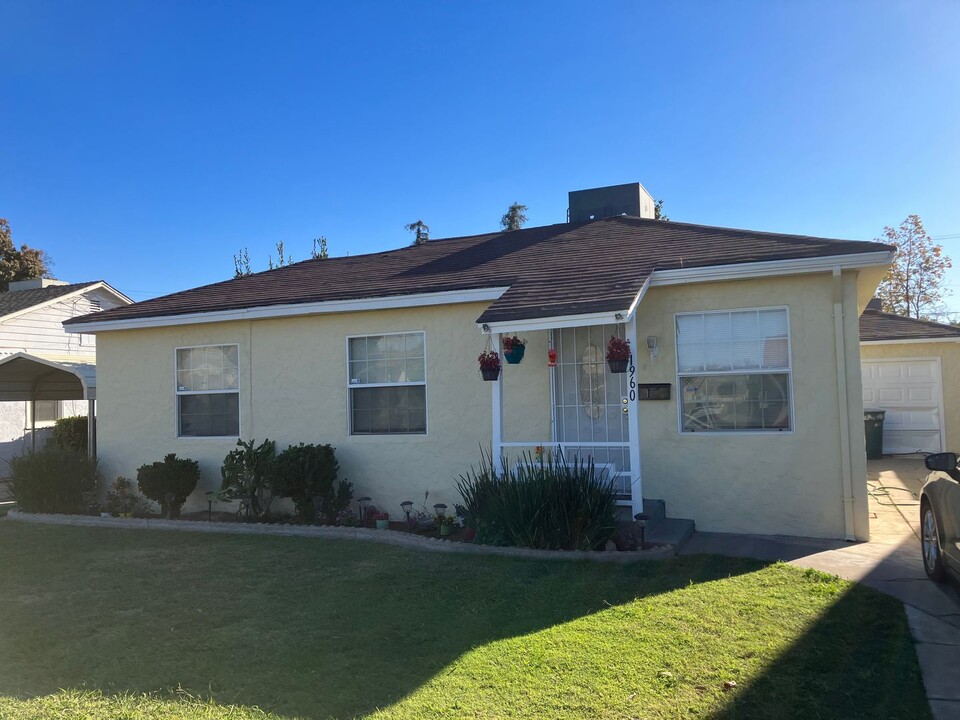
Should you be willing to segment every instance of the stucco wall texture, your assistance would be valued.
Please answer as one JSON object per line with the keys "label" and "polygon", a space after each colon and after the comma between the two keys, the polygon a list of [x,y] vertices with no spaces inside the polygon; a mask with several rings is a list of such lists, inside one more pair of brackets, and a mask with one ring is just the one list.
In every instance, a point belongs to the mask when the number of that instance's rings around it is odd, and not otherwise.
{"label": "stucco wall texture", "polygon": [[[202,480],[187,509],[206,509],[201,491],[219,488],[222,459],[236,444],[229,438],[177,438],[174,385],[175,348],[188,346],[235,343],[239,345],[241,435],[246,440],[275,439],[279,451],[295,443],[331,443],[337,450],[341,477],[353,482],[356,496],[369,495],[375,505],[399,517],[399,502],[410,499],[419,507],[429,490],[428,507],[440,501],[451,507],[458,499],[453,480],[480,460],[480,448],[491,446],[492,385],[479,379],[477,357],[487,343],[474,322],[485,306],[479,303],[452,306],[223,323],[101,333],[98,337],[98,448],[106,478],[121,474],[134,478],[137,467],[172,452],[200,461]],[[426,338],[427,435],[350,436],[347,425],[348,392],[346,358],[347,336],[423,330]],[[550,390],[545,363],[530,361],[511,367],[505,382],[504,415],[507,432],[536,439],[550,436]],[[538,358],[546,358],[546,332],[528,335],[528,354]]]}
{"label": "stucco wall texture", "polygon": [[[642,350],[636,354],[638,382],[671,382],[671,401],[639,402],[644,497],[665,499],[668,515],[695,519],[698,530],[725,532],[797,535],[842,539],[844,530],[839,411],[831,276],[827,273],[744,282],[713,283],[650,289],[637,311],[638,339],[653,335],[659,337],[660,353],[654,360]],[[679,433],[674,313],[763,307],[788,306],[791,338],[794,431],[781,433]],[[862,540],[868,537],[866,470],[859,361],[855,274],[843,274],[844,307],[844,333],[854,507],[855,535]]]}
{"label": "stucco wall texture", "polygon": [[944,424],[946,444],[944,450],[960,452],[960,343],[952,342],[918,342],[912,343],[875,345],[867,344],[861,346],[861,358],[867,360],[940,358],[941,363],[944,415],[941,420]]}
{"label": "stucco wall texture", "polygon": [[[455,477],[479,461],[481,447],[490,448],[492,391],[478,376],[476,359],[487,342],[474,323],[484,305],[472,304],[106,332],[98,334],[98,438],[101,461],[108,478],[118,474],[134,477],[137,467],[171,452],[200,461],[203,479],[189,506],[206,509],[200,492],[219,487],[221,460],[236,444],[232,439],[177,438],[174,384],[175,348],[186,346],[235,343],[240,346],[241,433],[244,439],[274,439],[280,449],[300,441],[335,445],[343,476],[354,482],[356,495],[370,495],[374,504],[398,516],[400,502],[409,499],[419,505],[429,489],[429,502],[456,503]],[[670,382],[672,400],[639,402],[644,497],[665,499],[669,516],[693,518],[701,530],[843,537],[843,495],[831,275],[823,275],[652,288],[637,310],[637,382]],[[674,319],[675,312],[782,306],[789,307],[792,348],[795,430],[786,434],[679,434]],[[423,330],[426,335],[427,435],[349,436],[347,422],[346,336]],[[528,332],[525,362],[507,368],[504,377],[504,440],[535,441],[550,437],[550,375],[546,366],[547,332]],[[868,536],[855,273],[844,274],[844,334],[857,537]],[[642,341],[648,334],[659,337],[660,355],[651,361]]]}

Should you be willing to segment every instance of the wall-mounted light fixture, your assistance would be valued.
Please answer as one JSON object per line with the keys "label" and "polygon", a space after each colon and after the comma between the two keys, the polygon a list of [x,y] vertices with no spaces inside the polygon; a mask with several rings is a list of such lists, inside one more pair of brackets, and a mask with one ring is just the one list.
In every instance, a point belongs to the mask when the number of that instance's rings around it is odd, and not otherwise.
{"label": "wall-mounted light fixture", "polygon": [[615,314],[615,318],[618,322],[622,322],[624,320],[624,316],[623,314],[619,312]]}
{"label": "wall-mounted light fixture", "polygon": [[646,343],[650,356],[651,361],[658,356],[659,352],[659,347],[658,336],[646,336]]}
{"label": "wall-mounted light fixture", "polygon": [[486,333],[490,333],[490,328],[488,324],[485,323],[481,325],[481,328],[482,332]]}

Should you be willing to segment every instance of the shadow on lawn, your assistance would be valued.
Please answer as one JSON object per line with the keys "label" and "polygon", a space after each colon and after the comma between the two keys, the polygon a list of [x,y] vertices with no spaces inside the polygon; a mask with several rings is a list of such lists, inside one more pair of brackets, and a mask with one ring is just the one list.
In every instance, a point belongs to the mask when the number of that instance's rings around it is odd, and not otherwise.
{"label": "shadow on lawn", "polygon": [[[765,562],[714,556],[694,556],[624,567],[578,562],[550,562],[418,553],[385,546],[295,538],[250,537],[14,525],[0,522],[0,617],[5,622],[0,652],[0,695],[43,697],[64,688],[101,689],[104,693],[169,691],[179,687],[221,703],[257,707],[287,716],[348,718],[393,705],[444,670],[463,653],[496,640],[525,635],[633,600],[763,569]],[[857,586],[839,599],[810,631],[749,686],[739,688],[715,720],[769,717],[771,708],[783,707],[776,717],[915,717],[915,698],[897,697],[898,689],[920,687],[913,650],[902,616],[890,616],[888,600]],[[895,664],[870,663],[871,653],[888,656],[895,642]],[[849,678],[850,667],[877,676]],[[871,625],[850,622],[857,617],[878,619]]]}
{"label": "shadow on lawn", "polygon": [[[862,586],[853,586],[832,605],[804,635],[772,663],[766,671],[747,685],[736,689],[723,709],[710,716],[712,720],[738,720],[773,717],[779,720],[818,718],[841,718],[845,720],[921,720],[930,716],[914,647],[904,613],[880,593]],[[876,662],[879,657],[885,658],[887,662]]]}
{"label": "shadow on lawn", "polygon": [[465,652],[495,640],[527,634],[641,597],[759,569],[763,563],[704,557],[620,567],[581,562],[532,561],[419,553],[384,546],[297,539],[27,526],[0,525],[0,567],[4,567],[4,585],[0,590],[0,615],[9,629],[0,648],[0,694],[24,697],[52,694],[61,688],[101,689],[104,693],[165,691],[179,686],[217,701],[306,717],[351,717],[393,704],[422,685]]}

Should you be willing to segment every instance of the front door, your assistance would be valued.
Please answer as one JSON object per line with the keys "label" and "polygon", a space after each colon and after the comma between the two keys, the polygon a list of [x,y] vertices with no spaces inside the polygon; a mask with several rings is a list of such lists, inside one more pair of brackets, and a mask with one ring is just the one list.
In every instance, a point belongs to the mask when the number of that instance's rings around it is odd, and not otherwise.
{"label": "front door", "polygon": [[615,325],[591,326],[553,330],[553,345],[558,354],[558,366],[553,370],[554,424],[554,441],[561,445],[568,460],[575,455],[581,458],[592,457],[598,471],[608,474],[617,483],[621,501],[630,500],[630,462],[627,408],[626,402],[627,375],[611,373],[605,360],[607,342],[613,334],[623,338],[623,330]]}

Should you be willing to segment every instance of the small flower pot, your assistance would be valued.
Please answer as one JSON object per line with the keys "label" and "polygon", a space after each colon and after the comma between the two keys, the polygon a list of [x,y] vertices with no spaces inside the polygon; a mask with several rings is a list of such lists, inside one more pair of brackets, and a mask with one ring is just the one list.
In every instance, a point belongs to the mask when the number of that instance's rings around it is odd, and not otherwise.
{"label": "small flower pot", "polygon": [[525,345],[513,345],[509,351],[504,351],[503,357],[505,358],[508,364],[520,364],[523,359],[525,351]]}
{"label": "small flower pot", "polygon": [[481,376],[484,381],[494,381],[498,380],[502,368],[496,367],[498,368],[481,368],[480,370]]}
{"label": "small flower pot", "polygon": [[624,359],[622,360],[607,360],[607,362],[610,372],[616,374],[621,374],[626,373],[629,363],[629,359]]}
{"label": "small flower pot", "polygon": [[375,521],[376,525],[376,529],[381,530],[385,530],[389,529],[389,519],[378,519]]}
{"label": "small flower pot", "polygon": [[452,534],[453,525],[449,524],[441,524],[439,531],[440,536],[448,536]]}

